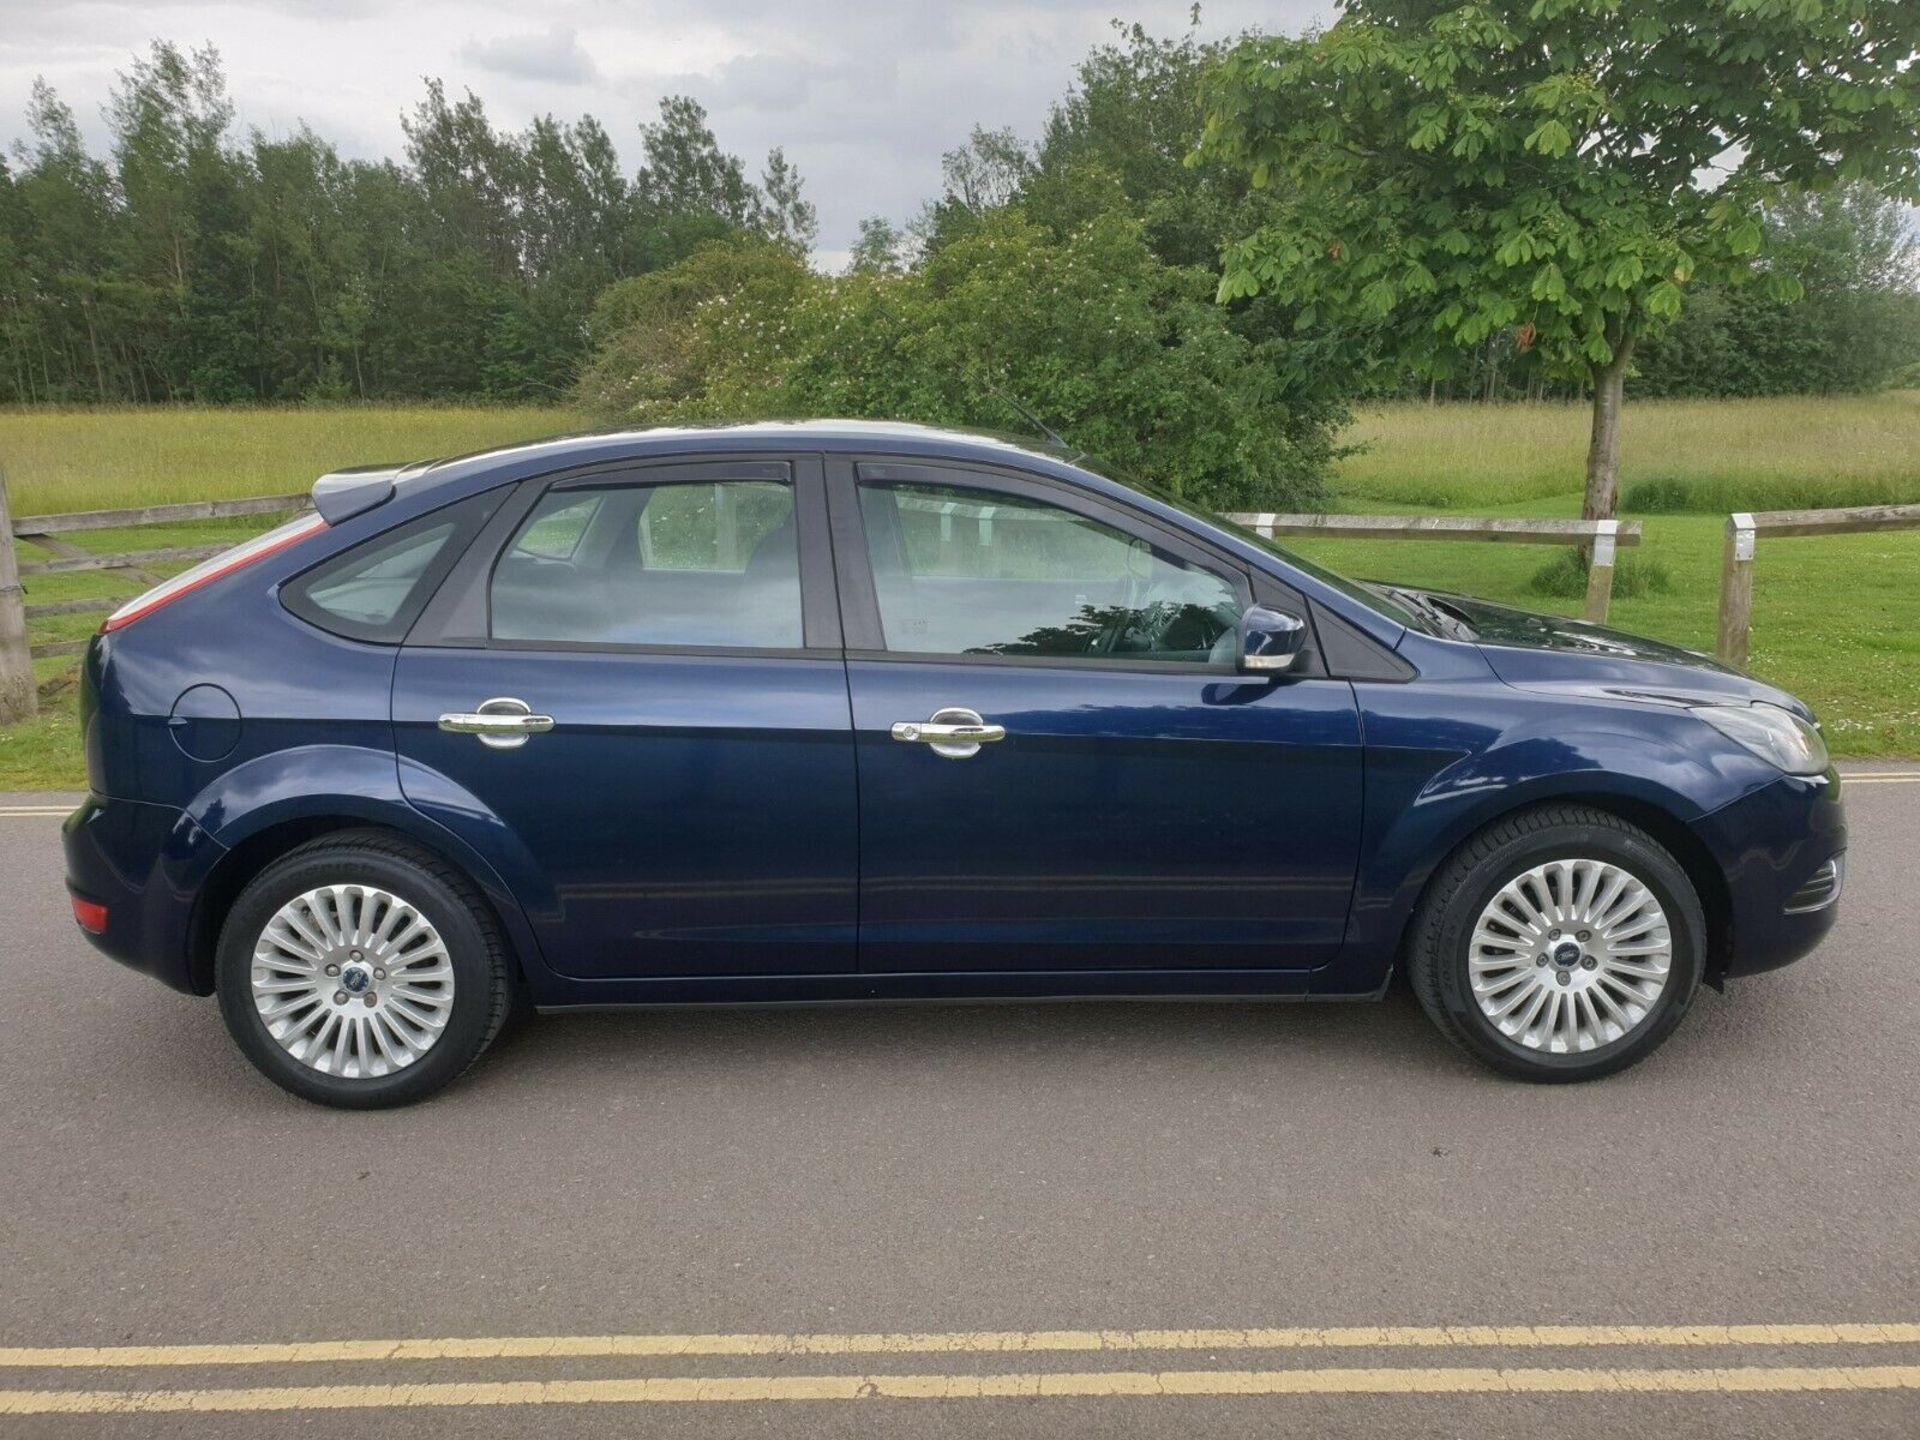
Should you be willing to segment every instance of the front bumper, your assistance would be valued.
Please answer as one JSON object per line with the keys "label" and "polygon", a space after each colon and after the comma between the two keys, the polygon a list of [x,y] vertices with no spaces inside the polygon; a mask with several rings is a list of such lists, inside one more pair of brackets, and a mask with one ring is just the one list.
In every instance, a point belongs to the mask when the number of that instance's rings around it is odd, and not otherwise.
{"label": "front bumper", "polygon": [[[1729,926],[1709,973],[1717,978],[1757,973],[1787,965],[1811,952],[1832,928],[1838,913],[1847,836],[1839,775],[1831,769],[1822,778],[1784,777],[1702,819],[1693,827],[1717,859],[1726,880]],[[1833,884],[1823,888],[1820,883],[1822,868],[1839,859]]]}
{"label": "front bumper", "polygon": [[195,994],[211,993],[211,973],[197,973],[193,961],[192,928],[195,898],[223,847],[182,812],[167,806],[91,795],[62,825],[68,888],[77,897],[106,906],[106,926],[101,933],[80,932],[103,953],[176,989]]}

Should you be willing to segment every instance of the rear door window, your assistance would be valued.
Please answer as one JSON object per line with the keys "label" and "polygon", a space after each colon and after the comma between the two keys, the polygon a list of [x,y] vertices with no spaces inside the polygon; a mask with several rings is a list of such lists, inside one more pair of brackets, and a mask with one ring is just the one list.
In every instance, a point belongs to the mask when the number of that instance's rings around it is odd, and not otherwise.
{"label": "rear door window", "polygon": [[798,649],[803,643],[801,587],[792,486],[780,481],[724,480],[554,490],[541,499],[502,556],[490,584],[490,636],[497,641],[555,645]]}

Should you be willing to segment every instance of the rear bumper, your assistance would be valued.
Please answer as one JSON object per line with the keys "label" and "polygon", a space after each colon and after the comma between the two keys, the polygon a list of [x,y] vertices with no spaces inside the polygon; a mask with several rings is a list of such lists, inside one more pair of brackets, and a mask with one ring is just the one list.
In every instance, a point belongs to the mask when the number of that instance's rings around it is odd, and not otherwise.
{"label": "rear bumper", "polygon": [[100,934],[80,931],[99,950],[119,962],[190,994],[211,993],[211,974],[195,974],[191,941],[194,904],[200,886],[223,848],[183,812],[166,806],[92,796],[63,823],[68,888],[74,895],[107,907],[106,926]]}
{"label": "rear bumper", "polygon": [[1808,909],[1809,885],[1829,862],[1845,855],[1847,832],[1839,776],[1830,769],[1826,776],[1809,779],[1787,776],[1698,821],[1695,828],[1720,862],[1727,880],[1731,932],[1711,974],[1741,976],[1778,968],[1806,956],[1834,926],[1842,891],[1837,876],[1824,903]]}

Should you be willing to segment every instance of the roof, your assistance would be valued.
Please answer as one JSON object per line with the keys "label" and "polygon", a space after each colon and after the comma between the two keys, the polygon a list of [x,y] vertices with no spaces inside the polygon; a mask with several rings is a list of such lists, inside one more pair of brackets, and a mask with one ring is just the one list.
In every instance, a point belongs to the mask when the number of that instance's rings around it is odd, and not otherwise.
{"label": "roof", "polygon": [[429,470],[457,469],[464,473],[512,459],[545,462],[693,451],[753,448],[763,445],[782,449],[871,450],[879,445],[909,453],[1014,457],[1058,465],[1079,459],[1077,455],[995,432],[934,426],[910,422],[845,419],[809,419],[665,426],[575,433],[518,443],[432,462]]}

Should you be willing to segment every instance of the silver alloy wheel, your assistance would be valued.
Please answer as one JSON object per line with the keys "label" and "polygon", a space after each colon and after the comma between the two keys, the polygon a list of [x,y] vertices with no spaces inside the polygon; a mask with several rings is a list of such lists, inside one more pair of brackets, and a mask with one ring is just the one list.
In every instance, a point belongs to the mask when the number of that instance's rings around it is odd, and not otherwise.
{"label": "silver alloy wheel", "polygon": [[250,974],[253,1001],[269,1034],[293,1058],[321,1073],[348,1079],[380,1078],[417,1062],[438,1040],[452,1014],[455,984],[449,952],[439,932],[413,904],[385,890],[355,883],[314,888],[288,901],[271,918],[256,941]]}
{"label": "silver alloy wheel", "polygon": [[1527,1048],[1550,1053],[1586,1052],[1620,1041],[1645,1021],[1667,985],[1673,958],[1672,934],[1666,913],[1649,887],[1623,867],[1596,858],[1569,858],[1540,864],[1511,879],[1487,904],[1476,923],[1469,949],[1469,980],[1482,1014],[1503,1034]]}

